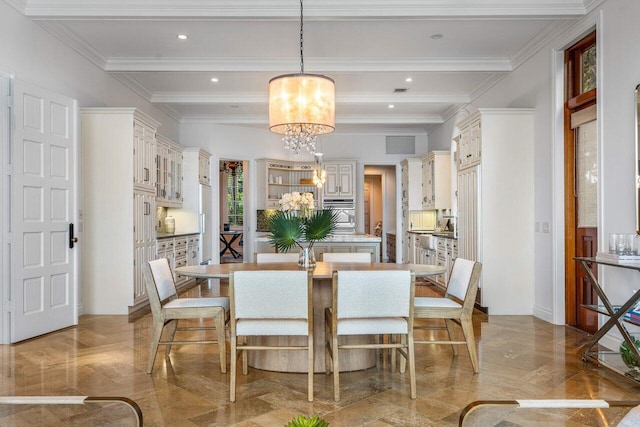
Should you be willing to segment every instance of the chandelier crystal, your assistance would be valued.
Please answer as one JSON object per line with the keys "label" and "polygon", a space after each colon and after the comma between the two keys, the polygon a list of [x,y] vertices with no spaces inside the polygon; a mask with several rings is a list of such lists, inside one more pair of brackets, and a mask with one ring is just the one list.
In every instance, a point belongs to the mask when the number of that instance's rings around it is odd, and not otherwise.
{"label": "chandelier crystal", "polygon": [[307,149],[311,154],[315,153],[317,136],[332,132],[335,128],[335,82],[331,79],[322,75],[304,73],[303,45],[303,1],[300,0],[300,52],[301,70],[299,74],[290,74],[274,77],[269,82],[269,127],[272,132],[284,135],[283,140],[285,148],[291,150],[296,154],[303,149]]}

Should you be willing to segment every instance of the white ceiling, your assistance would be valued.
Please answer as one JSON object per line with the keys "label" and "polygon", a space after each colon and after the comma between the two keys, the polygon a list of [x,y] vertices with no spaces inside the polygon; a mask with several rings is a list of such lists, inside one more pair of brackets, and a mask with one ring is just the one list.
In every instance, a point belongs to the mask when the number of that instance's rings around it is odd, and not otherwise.
{"label": "white ceiling", "polygon": [[[328,75],[336,81],[336,132],[373,131],[401,133],[427,133],[528,58],[547,42],[595,6],[596,0],[306,0],[304,4],[304,72]],[[180,121],[207,120],[215,123],[267,127],[268,117],[267,92],[269,79],[280,74],[297,73],[300,69],[299,44],[300,2],[293,0],[5,0],[102,68]],[[188,34],[186,41],[177,39],[177,34]],[[394,89],[408,89],[402,93],[395,93]]]}

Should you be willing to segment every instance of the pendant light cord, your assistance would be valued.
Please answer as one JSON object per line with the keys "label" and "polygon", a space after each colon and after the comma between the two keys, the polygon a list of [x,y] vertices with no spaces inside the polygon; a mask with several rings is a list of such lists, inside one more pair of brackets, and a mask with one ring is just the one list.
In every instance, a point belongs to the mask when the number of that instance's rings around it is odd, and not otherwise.
{"label": "pendant light cord", "polygon": [[300,0],[300,58],[301,74],[304,74],[304,69],[303,48],[303,0]]}

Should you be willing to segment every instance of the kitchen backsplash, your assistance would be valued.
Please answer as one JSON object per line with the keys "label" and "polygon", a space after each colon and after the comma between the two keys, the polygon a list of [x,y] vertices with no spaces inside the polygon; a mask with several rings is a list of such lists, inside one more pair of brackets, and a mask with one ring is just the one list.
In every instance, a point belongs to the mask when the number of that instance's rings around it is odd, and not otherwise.
{"label": "kitchen backsplash", "polygon": [[269,209],[265,210],[257,210],[257,223],[256,232],[265,232],[269,231],[268,226],[268,219],[273,213],[277,211],[276,209]]}
{"label": "kitchen backsplash", "polygon": [[166,217],[169,216],[173,217],[175,221],[175,234],[192,234],[200,233],[200,220],[198,212],[182,209],[161,207],[157,207],[156,218],[156,231],[159,233],[168,233],[165,222]]}

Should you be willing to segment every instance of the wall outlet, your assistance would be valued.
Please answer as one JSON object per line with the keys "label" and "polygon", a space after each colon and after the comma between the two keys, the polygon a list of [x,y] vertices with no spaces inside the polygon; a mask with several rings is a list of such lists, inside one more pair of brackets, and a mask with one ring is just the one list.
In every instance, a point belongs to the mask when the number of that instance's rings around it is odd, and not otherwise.
{"label": "wall outlet", "polygon": [[541,225],[542,233],[549,233],[550,231],[550,223],[548,222],[542,222]]}

